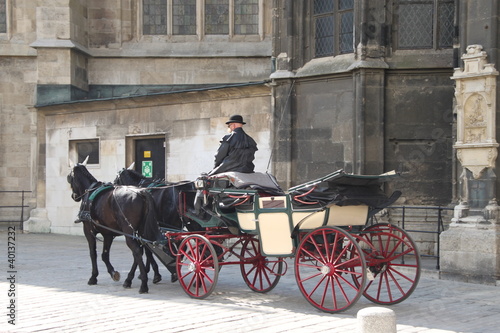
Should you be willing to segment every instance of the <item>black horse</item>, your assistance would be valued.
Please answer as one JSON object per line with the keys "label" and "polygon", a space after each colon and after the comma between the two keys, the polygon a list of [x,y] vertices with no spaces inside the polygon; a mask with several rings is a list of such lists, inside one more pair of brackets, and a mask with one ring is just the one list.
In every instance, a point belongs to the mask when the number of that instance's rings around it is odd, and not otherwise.
{"label": "black horse", "polygon": [[[123,168],[117,175],[113,183],[116,185],[129,186],[135,186],[143,188],[147,188],[153,198],[160,227],[166,229],[177,231],[185,230],[192,231],[202,230],[202,227],[196,222],[189,219],[181,213],[181,201],[190,203],[194,202],[196,191],[193,181],[186,181],[175,183],[167,183],[162,180],[152,180],[135,171],[132,164],[129,168]],[[178,279],[174,261],[169,264],[165,264],[166,268],[171,272],[171,282],[175,282]],[[158,271],[158,266],[152,255],[147,257],[146,268],[148,272],[151,265],[156,274]],[[147,254],[150,249],[146,249]]]}
{"label": "black horse", "polygon": [[[137,266],[139,266],[141,283],[139,293],[148,293],[148,280],[146,268],[142,259],[143,249],[140,242],[140,238],[148,240],[156,240],[158,232],[158,222],[156,218],[156,212],[153,200],[148,191],[128,186],[103,186],[103,182],[98,182],[88,171],[84,163],[73,166],[71,162],[71,171],[67,178],[72,190],[72,198],[77,202],[94,194],[90,211],[90,219],[83,220],[84,233],[88,242],[92,264],[92,274],[87,284],[93,285],[97,283],[98,270],[97,266],[96,235],[99,233],[103,235],[104,241],[102,258],[113,280],[119,281],[119,273],[115,271],[109,260],[109,251],[114,237],[121,235],[126,235],[126,243],[133,253],[134,264],[127,278],[124,283],[124,287],[130,287]],[[146,254],[152,257],[150,252],[146,250]],[[98,196],[95,191],[99,191]]]}
{"label": "black horse", "polygon": [[181,210],[183,205],[191,206],[194,201],[196,193],[196,189],[193,181],[183,181],[175,183],[167,182],[160,180],[150,180],[146,178],[141,174],[132,169],[133,163],[129,168],[125,168],[119,171],[114,181],[115,185],[129,185],[143,187],[147,187],[151,194],[154,200],[160,227],[178,230],[186,229],[189,231],[198,231],[203,229],[198,223],[186,217]]}

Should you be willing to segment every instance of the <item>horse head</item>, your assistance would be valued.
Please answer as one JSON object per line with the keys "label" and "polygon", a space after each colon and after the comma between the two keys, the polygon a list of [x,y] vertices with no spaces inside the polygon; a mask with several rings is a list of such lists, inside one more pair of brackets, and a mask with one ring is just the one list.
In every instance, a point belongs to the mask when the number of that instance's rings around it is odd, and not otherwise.
{"label": "horse head", "polygon": [[114,184],[119,185],[131,185],[138,186],[144,178],[144,176],[133,169],[135,163],[134,161],[128,168],[124,168],[118,172],[118,173],[114,181]]}
{"label": "horse head", "polygon": [[70,159],[69,163],[71,170],[67,177],[67,180],[71,187],[72,191],[72,199],[77,202],[81,200],[86,191],[91,185],[97,181],[90,173],[87,169],[86,165],[88,161],[88,157],[81,163],[77,163],[75,166]]}

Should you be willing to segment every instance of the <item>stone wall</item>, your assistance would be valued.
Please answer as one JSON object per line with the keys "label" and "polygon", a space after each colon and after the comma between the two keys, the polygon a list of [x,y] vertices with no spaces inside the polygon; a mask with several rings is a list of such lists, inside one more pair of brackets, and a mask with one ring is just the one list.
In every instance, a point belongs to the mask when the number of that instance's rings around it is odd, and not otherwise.
{"label": "stone wall", "polygon": [[292,127],[292,135],[293,145],[292,162],[296,170],[292,178],[296,185],[340,169],[344,169],[348,172],[353,172],[353,139],[355,122],[353,112],[353,96],[352,77],[341,76],[340,78],[330,78],[320,83],[318,81],[300,82],[295,85],[294,121]]}
{"label": "stone wall", "polygon": [[387,74],[385,93],[386,98],[385,115],[385,154],[384,158],[387,169],[397,169],[403,172],[402,180],[389,184],[389,188],[395,187],[404,193],[399,203],[409,205],[448,205],[452,198],[452,178],[454,161],[452,152],[453,136],[452,131],[453,115],[452,111],[453,93],[453,83],[450,79],[451,71],[432,71],[427,73],[412,71],[402,72],[394,71]]}
{"label": "stone wall", "polygon": [[213,166],[213,157],[218,147],[220,138],[226,133],[227,127],[225,123],[230,115],[236,113],[242,114],[246,122],[245,131],[255,139],[259,147],[254,163],[257,171],[265,172],[270,158],[271,136],[269,126],[271,115],[271,103],[270,88],[262,84],[240,87],[201,91],[194,93],[178,93],[116,100],[87,102],[41,108],[39,112],[44,115],[46,126],[46,202],[47,216],[51,223],[50,232],[59,233],[82,234],[82,225],[73,223],[80,205],[71,199],[71,190],[65,179],[68,173],[69,140],[73,140],[98,138],[100,142],[100,164],[89,166],[89,170],[98,180],[111,181],[116,177],[117,172],[133,162],[133,151],[127,150],[132,139],[162,136],[166,141],[166,175],[168,181],[195,180],[201,173],[210,171]]}
{"label": "stone wall", "polygon": [[205,57],[201,58],[159,58],[155,59],[139,58],[93,58],[89,60],[89,82],[94,85],[98,84],[107,85],[159,85],[186,85],[242,82],[243,77],[246,82],[263,80],[268,78],[271,70],[271,61],[266,57],[251,57],[247,58],[229,57],[220,58]]}
{"label": "stone wall", "polygon": [[[271,4],[263,1],[259,35],[249,36],[143,36],[140,29],[141,13],[140,2],[133,0],[56,0],[52,1],[8,1],[7,32],[0,35],[0,190],[31,190],[30,207],[39,206],[32,214],[35,222],[31,224],[31,231],[48,231],[51,227],[45,222],[40,229],[34,225],[46,218],[46,193],[54,193],[54,183],[45,183],[45,177],[66,168],[68,151],[65,145],[54,145],[60,138],[61,132],[53,130],[52,118],[37,113],[36,106],[104,98],[126,98],[133,96],[162,93],[230,83],[245,83],[267,79],[271,71]],[[183,122],[164,125],[160,119],[165,109],[187,112],[194,119],[191,126],[209,131],[221,128],[215,119],[242,110],[257,108],[265,114],[269,113],[269,96],[264,107],[242,98],[238,101],[218,106],[218,102],[231,97],[218,96],[214,104],[200,103],[186,107],[186,101],[178,101],[175,106],[147,106],[155,111],[152,115],[154,121],[142,121],[149,111],[131,112],[128,107],[112,117],[98,117],[107,127],[74,127],[73,135],[100,137],[105,156],[116,153],[116,161],[106,156],[102,162],[123,167],[126,159],[124,133],[136,133],[130,135],[148,135],[154,132],[166,133],[183,126]],[[64,119],[70,124],[80,121],[90,123],[96,121],[96,114],[83,112],[71,119]],[[268,118],[254,115],[253,120],[268,131]],[[259,134],[263,149],[270,145],[268,136]],[[181,159],[173,150],[171,160]],[[176,172],[177,164],[169,166],[170,171]],[[204,140],[189,138],[194,144]],[[206,121],[199,120],[203,112]],[[122,125],[128,128],[125,132],[121,130]],[[58,203],[48,198],[49,204]],[[106,92],[100,97],[100,88]],[[114,123],[114,119],[119,119],[122,123]],[[104,129],[110,130],[107,134],[103,134]],[[45,128],[52,129],[45,134]]]}
{"label": "stone wall", "polygon": [[[34,172],[34,160],[37,154],[36,139],[36,113],[31,107],[34,103],[34,95],[37,79],[36,51],[28,46],[35,39],[35,4],[31,1],[17,2],[18,8],[13,12],[8,14],[8,33],[0,33],[0,190],[6,191],[23,190],[31,191],[34,187],[37,178]],[[20,209],[8,210],[1,209],[0,214],[2,215],[1,220],[20,220]],[[3,205],[20,205],[20,195],[9,195],[3,194],[0,200]],[[35,192],[27,195],[25,203],[33,207]],[[24,217],[28,216],[26,209]]]}

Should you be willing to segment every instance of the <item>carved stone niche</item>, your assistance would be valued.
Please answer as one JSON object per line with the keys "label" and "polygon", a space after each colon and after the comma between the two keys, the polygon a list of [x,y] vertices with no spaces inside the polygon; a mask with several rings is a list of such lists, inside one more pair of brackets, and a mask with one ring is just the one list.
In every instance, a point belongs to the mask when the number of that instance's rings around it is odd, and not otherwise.
{"label": "carved stone niche", "polygon": [[455,92],[457,116],[457,141],[454,146],[457,152],[457,157],[463,166],[472,172],[474,178],[478,179],[485,168],[494,168],[497,155],[497,146],[495,131],[496,93],[496,77],[498,73],[492,64],[486,64],[487,55],[480,45],[472,45],[467,47],[467,53],[462,56],[464,63],[464,70],[456,68],[452,79],[456,80],[456,87]]}

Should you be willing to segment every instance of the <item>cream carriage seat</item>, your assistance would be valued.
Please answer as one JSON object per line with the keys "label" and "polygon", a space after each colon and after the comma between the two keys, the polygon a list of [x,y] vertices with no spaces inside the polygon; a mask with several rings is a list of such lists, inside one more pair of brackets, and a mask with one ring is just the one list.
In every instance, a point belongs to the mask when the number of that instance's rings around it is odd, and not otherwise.
{"label": "cream carriage seat", "polygon": [[316,211],[293,211],[293,217],[294,227],[299,224],[299,230],[311,230],[323,226],[348,226],[365,225],[368,218],[369,206],[365,205],[351,205],[345,206],[329,205],[326,210]]}

